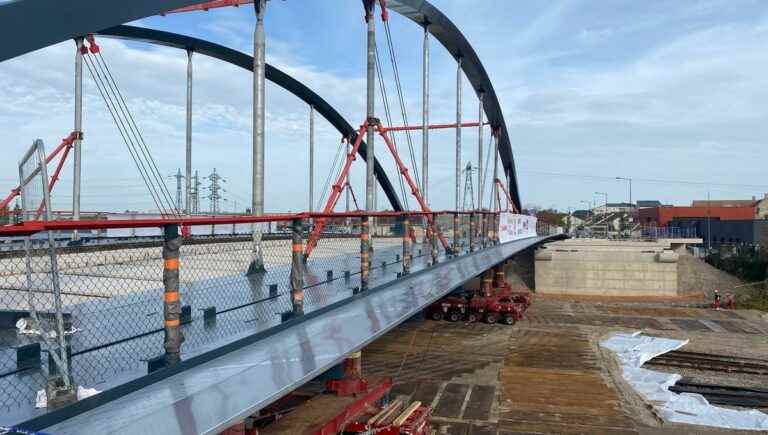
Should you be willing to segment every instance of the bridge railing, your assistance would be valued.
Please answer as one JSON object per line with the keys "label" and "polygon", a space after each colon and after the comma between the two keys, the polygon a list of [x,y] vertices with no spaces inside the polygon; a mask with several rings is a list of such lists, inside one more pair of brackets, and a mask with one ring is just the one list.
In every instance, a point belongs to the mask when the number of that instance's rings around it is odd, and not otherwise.
{"label": "bridge railing", "polygon": [[[423,212],[344,213],[329,215],[306,213],[284,215],[115,220],[29,222],[0,227],[0,243],[8,249],[0,251],[0,410],[32,409],[44,391],[47,398],[56,395],[56,386],[47,385],[51,375],[58,372],[57,363],[47,356],[56,346],[54,287],[60,290],[70,375],[75,385],[105,389],[127,379],[136,378],[226,343],[271,327],[447,259],[497,244],[498,215],[489,212]],[[324,219],[324,228],[309,258],[303,256],[312,227]],[[62,246],[61,237],[77,229],[82,239],[78,245]],[[53,247],[37,235],[43,231],[52,231],[60,236]],[[50,260],[52,247],[57,265]],[[436,226],[427,224],[430,217]]]}

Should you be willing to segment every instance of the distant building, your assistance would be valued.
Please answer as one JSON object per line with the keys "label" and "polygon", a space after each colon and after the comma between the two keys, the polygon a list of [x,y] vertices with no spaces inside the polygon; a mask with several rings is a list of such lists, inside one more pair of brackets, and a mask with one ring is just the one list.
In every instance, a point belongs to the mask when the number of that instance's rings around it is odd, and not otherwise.
{"label": "distant building", "polygon": [[635,204],[621,202],[623,203],[608,203],[604,205],[600,206],[594,208],[594,212],[597,214],[622,213],[629,213],[633,212],[636,208]]}
{"label": "distant building", "polygon": [[582,219],[576,216],[574,212],[571,215],[564,215],[562,225],[569,230],[567,232],[573,232],[575,228],[577,228],[581,226],[585,223],[586,219]]}
{"label": "distant building", "polygon": [[668,225],[681,228],[694,228],[698,236],[702,238],[704,244],[711,242],[712,246],[744,244],[768,246],[768,220],[757,220],[753,219],[745,220],[726,220],[693,218],[674,219]]}
{"label": "distant building", "polygon": [[653,208],[644,208],[639,210],[639,216],[640,224],[644,226],[657,226],[661,227],[668,226],[670,221],[678,219],[716,219],[724,221],[731,220],[746,220],[755,219],[756,215],[756,208],[753,204],[749,206],[693,207],[681,206],[664,206]]}
{"label": "distant building", "polygon": [[659,207],[662,205],[660,201],[656,200],[638,200],[636,204],[638,209],[651,208]]}
{"label": "distant building", "polygon": [[583,222],[589,220],[593,214],[592,211],[588,210],[576,210],[571,213],[573,217],[578,219]]}
{"label": "distant building", "polygon": [[754,218],[759,219],[768,219],[768,193],[765,193],[762,199],[757,199],[754,195],[751,200],[696,200],[692,201],[692,207],[704,208],[711,207],[755,207],[755,214]]}
{"label": "distant building", "polygon": [[696,200],[692,201],[692,207],[702,208],[709,207],[746,207],[754,205],[757,201],[754,195],[751,200]]}

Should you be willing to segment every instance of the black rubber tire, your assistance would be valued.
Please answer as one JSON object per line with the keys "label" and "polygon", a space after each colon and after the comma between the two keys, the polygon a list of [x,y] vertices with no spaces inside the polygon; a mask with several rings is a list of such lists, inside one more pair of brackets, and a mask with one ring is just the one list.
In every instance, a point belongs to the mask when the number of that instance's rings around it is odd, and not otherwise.
{"label": "black rubber tire", "polygon": [[510,314],[509,314],[502,316],[502,322],[507,325],[514,325],[516,322],[516,320],[514,316]]}
{"label": "black rubber tire", "polygon": [[453,322],[458,322],[461,318],[461,314],[455,311],[452,311],[448,313],[448,317],[447,320]]}
{"label": "black rubber tire", "polygon": [[477,314],[475,313],[469,313],[467,317],[467,321],[471,323],[477,322],[479,320]]}
{"label": "black rubber tire", "polygon": [[432,320],[437,321],[439,321],[443,319],[443,313],[440,311],[434,311],[431,315]]}
{"label": "black rubber tire", "polygon": [[485,322],[489,324],[494,324],[497,322],[498,318],[497,319],[497,314],[492,312],[490,312],[485,315]]}

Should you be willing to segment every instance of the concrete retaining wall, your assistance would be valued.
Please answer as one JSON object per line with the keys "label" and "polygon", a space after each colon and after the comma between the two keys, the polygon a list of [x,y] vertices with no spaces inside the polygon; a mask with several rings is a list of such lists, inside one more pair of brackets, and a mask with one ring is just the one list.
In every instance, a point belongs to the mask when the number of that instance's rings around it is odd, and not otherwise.
{"label": "concrete retaining wall", "polygon": [[535,264],[535,279],[537,292],[544,293],[622,296],[676,296],[678,288],[678,254],[669,250],[669,243],[571,239],[547,244],[536,251]]}

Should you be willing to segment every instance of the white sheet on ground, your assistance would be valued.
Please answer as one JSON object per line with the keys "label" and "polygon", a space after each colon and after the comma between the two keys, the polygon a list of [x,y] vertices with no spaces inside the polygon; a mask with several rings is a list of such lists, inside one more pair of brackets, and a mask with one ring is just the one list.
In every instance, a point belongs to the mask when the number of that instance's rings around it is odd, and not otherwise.
{"label": "white sheet on ground", "polygon": [[687,344],[689,340],[678,340],[640,335],[640,331],[630,334],[617,334],[602,342],[602,346],[615,352],[622,367],[623,378],[645,399],[651,401],[665,421],[746,430],[768,430],[768,414],[753,410],[734,410],[711,405],[702,395],[687,393],[679,394],[669,391],[669,387],[681,379],[681,375],[663,373],[641,368],[642,364],[656,356],[678,349]]}

